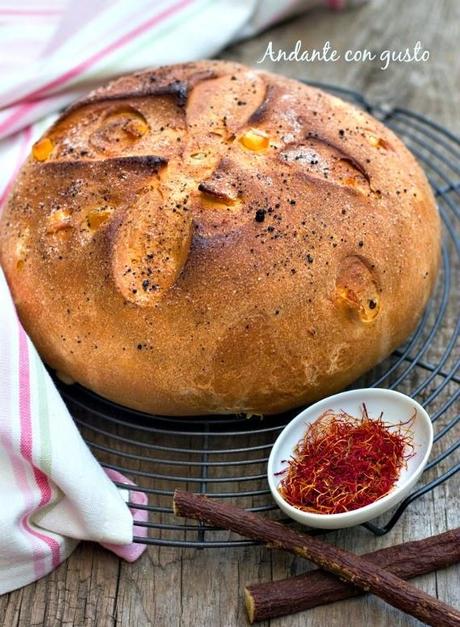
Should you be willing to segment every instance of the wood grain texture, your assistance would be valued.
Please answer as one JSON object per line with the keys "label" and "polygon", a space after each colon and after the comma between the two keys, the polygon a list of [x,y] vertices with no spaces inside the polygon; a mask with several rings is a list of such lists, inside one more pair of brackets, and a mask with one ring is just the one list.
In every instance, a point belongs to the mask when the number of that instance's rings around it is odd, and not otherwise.
{"label": "wood grain texture", "polygon": [[[251,622],[292,614],[293,610],[300,611],[362,594],[356,587],[341,580],[322,570],[315,570],[295,577],[290,576],[282,580],[262,582],[248,585],[245,590],[245,600]],[[460,529],[449,531],[417,541],[396,545],[361,556],[372,563],[401,577],[407,579],[438,570],[460,562]]]}
{"label": "wood grain texture", "polygon": [[[174,494],[174,515],[189,519],[193,519],[233,531],[244,537],[263,542],[268,547],[285,551],[311,561],[321,568],[347,582],[378,596],[394,606],[434,627],[442,625],[454,627],[460,624],[460,611],[453,607],[447,605],[432,595],[428,594],[397,576],[389,569],[384,569],[378,563],[372,563],[360,556],[330,544],[317,536],[302,533],[288,526],[235,506],[226,501],[214,499],[194,493],[176,490]],[[248,612],[252,618],[252,610],[248,608]]]}
{"label": "wood grain texture", "polygon": [[[50,626],[110,626],[201,627],[205,625],[230,627],[247,624],[242,598],[245,583],[283,578],[312,569],[304,560],[260,547],[198,551],[151,547],[135,565],[125,564],[95,545],[81,544],[65,564],[43,580],[0,598],[0,621],[9,627]],[[270,38],[275,48],[290,48],[301,38],[304,48],[322,47],[327,39],[340,51],[351,47],[377,50],[412,47],[418,39],[432,52],[429,63],[392,65],[386,72],[380,71],[378,63],[361,64],[345,63],[324,64],[264,63],[263,68],[293,76],[337,84],[361,91],[372,101],[408,107],[425,114],[455,132],[460,133],[460,120],[457,115],[460,89],[460,66],[458,59],[460,4],[457,0],[373,0],[362,7],[339,13],[315,10],[225,51],[221,57],[253,65],[262,55]],[[346,530],[328,535],[327,540],[357,553],[365,553],[405,541],[419,539],[460,525],[460,481],[454,478],[413,504],[391,533],[378,539],[362,528]],[[371,596],[341,602],[271,621],[271,627],[310,627],[333,626],[414,627],[422,624]],[[452,605],[460,605],[460,567],[452,567],[432,575],[427,575],[413,580],[420,588]],[[456,320],[446,318],[443,332],[447,339]],[[452,431],[443,440],[443,446],[451,444],[457,435]],[[448,467],[444,464],[437,468],[436,473]],[[415,372],[411,384],[418,380]]]}

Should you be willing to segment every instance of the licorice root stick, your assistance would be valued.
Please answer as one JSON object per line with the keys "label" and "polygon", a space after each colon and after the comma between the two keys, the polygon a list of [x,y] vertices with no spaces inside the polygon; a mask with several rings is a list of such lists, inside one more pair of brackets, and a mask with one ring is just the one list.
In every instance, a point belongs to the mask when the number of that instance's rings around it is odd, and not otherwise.
{"label": "licorice root stick", "polygon": [[395,607],[415,617],[429,625],[440,627],[460,627],[460,611],[427,594],[393,574],[360,557],[329,544],[315,537],[300,533],[286,526],[228,504],[195,494],[176,490],[173,501],[174,511],[177,516],[195,519],[228,529],[248,538],[263,542],[272,548],[282,549],[310,560],[322,568],[355,585],[365,591],[371,592]]}
{"label": "licorice root stick", "polygon": [[[245,597],[248,616],[251,623],[306,610],[318,606],[363,594],[363,591],[349,583],[340,580],[331,574],[318,569],[304,574],[282,580],[251,584],[245,587]],[[404,579],[419,576],[460,562],[460,527],[432,537],[388,547],[362,556],[366,560],[383,568]]]}

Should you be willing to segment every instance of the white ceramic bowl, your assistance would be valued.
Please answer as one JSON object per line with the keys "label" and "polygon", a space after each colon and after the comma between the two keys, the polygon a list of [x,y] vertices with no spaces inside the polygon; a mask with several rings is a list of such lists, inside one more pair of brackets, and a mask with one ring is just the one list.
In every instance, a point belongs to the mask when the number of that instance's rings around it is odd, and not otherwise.
{"label": "white ceramic bowl", "polygon": [[[425,467],[431,451],[433,440],[433,430],[430,418],[421,405],[408,396],[392,390],[376,388],[364,388],[345,392],[323,399],[301,412],[281,432],[272,449],[268,463],[268,481],[273,496],[278,506],[290,517],[302,524],[312,527],[327,529],[337,529],[357,525],[370,520],[382,514],[396,505],[408,495],[416,483]],[[283,477],[275,474],[286,467],[287,463],[282,461],[289,459],[296,445],[304,435],[308,424],[315,421],[323,412],[329,409],[337,411],[342,410],[356,417],[361,416],[363,401],[366,405],[370,418],[378,417],[383,410],[383,421],[390,423],[396,423],[409,419],[416,408],[417,413],[412,427],[415,455],[408,460],[407,467],[402,469],[398,481],[389,493],[380,499],[366,506],[349,512],[334,514],[320,514],[302,511],[287,503],[278,491],[278,485]]]}

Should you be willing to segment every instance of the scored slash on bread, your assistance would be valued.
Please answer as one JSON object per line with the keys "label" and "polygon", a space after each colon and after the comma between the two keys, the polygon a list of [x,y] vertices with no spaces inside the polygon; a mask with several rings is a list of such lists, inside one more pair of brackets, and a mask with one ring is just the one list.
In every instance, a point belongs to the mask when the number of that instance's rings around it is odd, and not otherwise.
{"label": "scored slash on bread", "polygon": [[334,97],[289,79],[228,62],[205,61],[150,70],[118,79],[72,105],[36,144],[18,179],[0,223],[1,260],[23,324],[45,360],[64,375],[121,404],[155,413],[178,415],[239,412],[275,413],[339,390],[388,355],[413,329],[433,288],[439,261],[440,223],[434,199],[422,170],[398,138],[371,116]]}

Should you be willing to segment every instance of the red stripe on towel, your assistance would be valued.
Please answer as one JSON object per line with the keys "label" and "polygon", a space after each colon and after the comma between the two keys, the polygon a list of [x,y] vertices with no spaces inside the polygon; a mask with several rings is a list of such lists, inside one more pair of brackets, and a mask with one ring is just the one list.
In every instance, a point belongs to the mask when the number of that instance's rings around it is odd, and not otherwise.
{"label": "red stripe on towel", "polygon": [[[156,26],[163,21],[195,1],[196,0],[180,0],[180,1],[159,13],[149,19],[93,55],[73,68],[67,71],[41,87],[25,96],[27,100],[46,95],[44,92],[55,89],[71,79],[75,78],[91,67],[95,63],[99,61],[122,46],[128,43],[136,37],[142,34],[151,27]],[[33,102],[27,102],[17,106],[10,116],[0,126],[0,134],[8,129],[14,122],[23,117],[26,112],[37,104]]]}
{"label": "red stripe on towel", "polygon": [[[20,427],[20,451],[22,456],[32,467],[35,480],[41,494],[38,507],[42,507],[50,501],[51,495],[51,488],[45,474],[33,464],[33,435],[30,390],[30,371],[28,347],[26,335],[18,319],[19,343],[19,405]],[[21,524],[26,531],[46,544],[51,552],[53,568],[60,564],[60,549],[59,544],[55,539],[44,534],[31,527],[29,523],[30,507],[34,502],[33,488],[32,490],[26,481],[23,487],[27,489],[26,500],[29,506],[21,520]]]}

